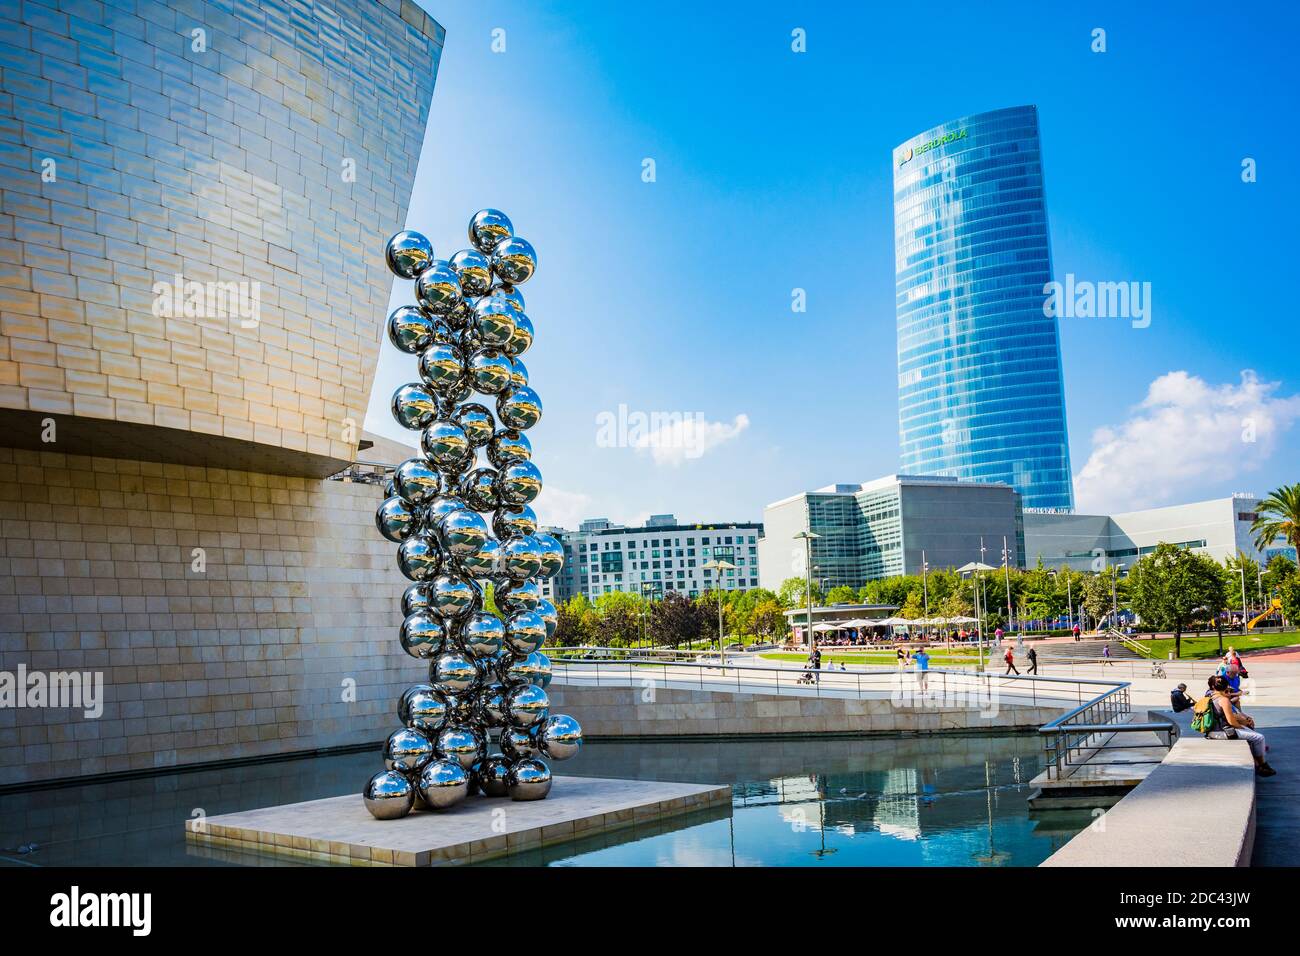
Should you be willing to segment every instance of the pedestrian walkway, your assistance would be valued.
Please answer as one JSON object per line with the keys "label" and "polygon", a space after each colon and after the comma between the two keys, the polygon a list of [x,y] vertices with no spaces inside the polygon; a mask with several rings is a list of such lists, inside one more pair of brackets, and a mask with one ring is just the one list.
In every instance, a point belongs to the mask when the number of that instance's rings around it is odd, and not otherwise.
{"label": "pedestrian walkway", "polygon": [[1256,780],[1256,834],[1252,866],[1295,866],[1300,860],[1300,726],[1268,727],[1261,724],[1260,729],[1266,736],[1269,747],[1268,760],[1277,772],[1275,777]]}

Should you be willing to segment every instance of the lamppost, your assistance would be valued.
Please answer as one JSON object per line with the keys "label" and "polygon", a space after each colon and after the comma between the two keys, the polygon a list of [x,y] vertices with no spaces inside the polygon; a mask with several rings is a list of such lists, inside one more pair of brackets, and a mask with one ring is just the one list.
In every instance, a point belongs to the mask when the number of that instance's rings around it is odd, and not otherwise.
{"label": "lamppost", "polygon": [[[1072,630],[1073,626],[1073,612],[1070,570],[1068,566],[1063,570],[1067,585],[1067,628]],[[1054,580],[1058,579],[1061,572],[1054,570],[1050,572]]]}
{"label": "lamppost", "polygon": [[1004,571],[1007,600],[1008,622],[1008,630],[1010,630],[1014,621],[1012,610],[1012,604],[1009,577],[1009,564],[1010,558],[1006,536],[1003,537],[1002,562]]}
{"label": "lamppost", "polygon": [[641,595],[643,599],[642,603],[641,612],[643,627],[643,643],[649,645],[646,621],[646,608],[649,601],[653,599],[655,591],[662,587],[656,582],[644,581],[640,583]]}
{"label": "lamppost", "polygon": [[1239,561],[1239,565],[1238,570],[1241,580],[1242,616],[1242,636],[1246,634],[1247,609],[1246,602],[1245,578],[1244,571],[1244,561]]}
{"label": "lamppost", "polygon": [[924,616],[929,619],[928,600],[928,563],[924,549],[922,555],[923,588],[924,606]]}
{"label": "lamppost", "polygon": [[983,642],[984,638],[984,614],[986,610],[985,602],[981,601],[981,594],[983,582],[982,572],[997,570],[981,562],[971,562],[956,570],[963,577],[967,575],[971,576],[977,620],[977,644],[978,650],[979,672],[983,672],[984,668]]}
{"label": "lamppost", "polygon": [[1118,631],[1118,625],[1119,621],[1118,617],[1117,596],[1117,581],[1120,574],[1125,565],[1121,563],[1113,565],[1112,582],[1112,608],[1113,626]]}
{"label": "lamppost", "polygon": [[720,663],[725,670],[725,650],[723,636],[722,583],[722,578],[725,571],[734,570],[737,566],[727,561],[715,558],[702,566],[706,570],[714,572],[716,579],[715,593],[718,609],[718,640]]}
{"label": "lamppost", "polygon": [[812,630],[813,618],[813,607],[812,584],[813,565],[811,555],[812,541],[822,536],[808,530],[797,532],[793,537],[797,539],[802,539],[805,543],[806,591],[807,613],[805,636],[810,653],[813,649],[813,634]]}

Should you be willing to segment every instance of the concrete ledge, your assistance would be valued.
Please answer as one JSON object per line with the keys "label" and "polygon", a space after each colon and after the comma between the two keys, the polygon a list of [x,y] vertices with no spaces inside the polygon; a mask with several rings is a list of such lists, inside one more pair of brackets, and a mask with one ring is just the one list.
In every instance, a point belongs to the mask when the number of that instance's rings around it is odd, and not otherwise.
{"label": "concrete ledge", "polygon": [[476,862],[715,806],[730,807],[731,786],[719,786],[556,776],[550,796],[542,801],[520,802],[474,796],[447,813],[415,812],[400,820],[378,821],[370,816],[358,793],[343,796],[185,821],[187,842],[195,849],[225,848],[322,863],[370,866],[425,866]]}
{"label": "concrete ledge", "polygon": [[1045,866],[1135,866],[1140,867],[1249,866],[1253,849],[1256,811],[1254,766],[1247,743],[1235,740],[1208,740],[1198,736],[1179,740],[1162,763],[1143,782],[1104,815],[1040,865]]}

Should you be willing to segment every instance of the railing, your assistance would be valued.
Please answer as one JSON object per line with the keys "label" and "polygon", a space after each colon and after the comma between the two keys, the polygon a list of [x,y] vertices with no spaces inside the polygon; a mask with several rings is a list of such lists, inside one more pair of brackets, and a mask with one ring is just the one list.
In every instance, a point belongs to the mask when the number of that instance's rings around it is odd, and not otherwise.
{"label": "railing", "polygon": [[709,662],[644,659],[578,659],[552,657],[553,679],[562,685],[595,687],[644,686],[801,696],[848,698],[891,698],[899,694],[932,696],[943,701],[971,700],[979,704],[996,702],[1032,706],[1064,707],[1072,703],[1082,705],[1101,688],[1114,689],[1118,682],[1086,678],[995,674],[968,669],[931,668],[926,672],[889,666],[812,670],[804,666],[761,665]]}
{"label": "railing", "polygon": [[[1056,673],[1060,667],[1065,667],[1072,676],[1081,668],[1088,668],[1095,674],[1112,674],[1130,679],[1161,679],[1190,681],[1210,677],[1219,666],[1218,659],[1172,660],[1137,658],[1071,657],[1040,654],[1038,661],[1039,669]],[[989,662],[988,667],[1000,666],[1000,658]]]}
{"label": "railing", "polygon": [[[1128,750],[1161,749],[1167,752],[1179,736],[1179,728],[1172,720],[1138,723],[1130,722],[1131,709],[1128,683],[1121,683],[1049,722],[1038,730],[1045,739],[1048,778],[1062,779],[1075,764],[1085,763],[1102,751],[1119,735],[1134,733],[1153,733],[1164,736],[1163,742],[1144,744],[1119,743],[1118,748]],[[1107,766],[1122,766],[1146,761],[1108,761]]]}

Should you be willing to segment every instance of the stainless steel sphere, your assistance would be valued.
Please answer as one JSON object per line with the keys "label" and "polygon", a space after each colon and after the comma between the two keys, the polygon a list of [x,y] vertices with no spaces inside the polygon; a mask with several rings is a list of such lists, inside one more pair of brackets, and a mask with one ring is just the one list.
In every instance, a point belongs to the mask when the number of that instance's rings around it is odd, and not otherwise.
{"label": "stainless steel sphere", "polygon": [[476,448],[486,446],[495,435],[495,421],[491,412],[486,406],[476,403],[466,403],[457,409],[452,418],[464,430],[472,445]]}
{"label": "stainless steel sphere", "polygon": [[420,529],[419,515],[413,510],[413,506],[400,497],[395,496],[386,499],[379,505],[375,517],[376,527],[387,540],[397,543],[404,541]]}
{"label": "stainless steel sphere", "polygon": [[432,686],[425,683],[418,683],[410,686],[400,695],[397,708],[399,719],[404,725],[409,725],[410,719],[410,709],[411,701],[421,694],[427,692],[434,692]]}
{"label": "stainless steel sphere", "polygon": [[479,611],[471,615],[460,630],[460,640],[467,652],[477,660],[492,658],[503,646],[505,635],[505,627],[503,621],[495,615],[484,611]]}
{"label": "stainless steel sphere", "polygon": [[502,754],[493,754],[476,763],[474,770],[474,775],[478,788],[485,797],[504,797],[509,795],[507,777],[510,764]]}
{"label": "stainless steel sphere", "polygon": [[512,461],[530,460],[532,456],[531,442],[526,435],[516,429],[503,429],[495,433],[489,441],[487,447],[487,455],[490,463],[495,467],[500,468]]}
{"label": "stainless steel sphere", "polygon": [[421,458],[411,458],[398,465],[393,474],[394,489],[397,494],[410,503],[416,505],[426,504],[441,492],[442,483],[438,472],[430,466],[426,460]]}
{"label": "stainless steel sphere", "polygon": [[442,552],[438,542],[433,535],[421,532],[410,537],[401,543],[398,550],[398,565],[403,574],[411,580],[419,582],[429,581],[437,575],[442,563]]}
{"label": "stainless steel sphere", "polygon": [[416,282],[415,291],[416,297],[422,307],[434,316],[449,316],[464,299],[458,274],[446,262],[434,260],[420,274]]}
{"label": "stainless steel sphere", "polygon": [[502,729],[500,736],[500,745],[505,756],[512,762],[534,756],[540,753],[536,736],[535,729],[525,728],[516,728],[508,726]]}
{"label": "stainless steel sphere", "polygon": [[374,818],[381,820],[390,820],[402,818],[410,812],[414,803],[415,788],[403,773],[393,770],[384,770],[373,775],[367,783],[363,791],[363,800],[366,808]]}
{"label": "stainless steel sphere", "polygon": [[508,615],[515,612],[536,609],[541,599],[541,591],[540,584],[535,580],[530,579],[522,581],[508,581],[497,588],[494,595],[497,606]]}
{"label": "stainless steel sphere", "polygon": [[448,650],[437,656],[430,666],[430,682],[435,689],[443,694],[461,695],[473,690],[480,682],[483,673],[472,657],[458,650]]}
{"label": "stainless steel sphere", "polygon": [[[437,418],[449,419],[453,417],[459,405],[471,396],[472,389],[467,375],[465,381],[441,393],[434,393],[438,401],[439,412]],[[462,354],[466,354],[463,345],[458,344],[457,347],[461,350]]]}
{"label": "stainless steel sphere", "polygon": [[483,543],[479,550],[473,554],[459,558],[460,565],[464,572],[476,579],[486,579],[495,575],[500,562],[501,546],[499,540],[489,537]]}
{"label": "stainless steel sphere", "polygon": [[526,240],[516,236],[500,241],[494,248],[491,258],[491,267],[493,274],[507,284],[516,285],[524,283],[534,274],[537,264],[537,257],[533,246]]}
{"label": "stainless steel sphere", "polygon": [[481,607],[482,592],[471,579],[457,574],[440,574],[432,579],[429,585],[430,601],[435,611],[444,621],[462,619]]}
{"label": "stainless steel sphere", "polygon": [[422,685],[404,698],[405,713],[402,719],[406,726],[420,730],[433,740],[446,723],[449,715],[449,708],[444,696],[430,686]]}
{"label": "stainless steel sphere", "polygon": [[511,685],[523,683],[532,684],[544,689],[550,683],[552,672],[551,663],[548,657],[539,651],[533,651],[523,658],[514,662],[510,667],[506,675]]}
{"label": "stainless steel sphere", "polygon": [[423,584],[417,583],[408,586],[403,593],[401,600],[402,615],[406,617],[419,610],[429,609],[430,605],[427,590]]}
{"label": "stainless steel sphere", "polygon": [[390,270],[399,277],[405,279],[415,279],[434,259],[433,248],[428,239],[420,233],[408,229],[397,233],[389,239],[385,249],[385,259]]}
{"label": "stainless steel sphere", "polygon": [[501,241],[514,235],[511,221],[502,211],[486,208],[475,213],[469,221],[468,232],[471,244],[481,253],[489,256]]}
{"label": "stainless steel sphere", "polygon": [[514,461],[507,463],[499,469],[496,481],[496,491],[498,499],[503,505],[518,506],[531,504],[542,491],[542,477],[538,468],[532,461]]}
{"label": "stainless steel sphere", "polygon": [[527,369],[522,360],[517,357],[509,357],[509,375],[510,379],[508,388],[517,390],[528,386],[528,374]]}
{"label": "stainless steel sphere", "polygon": [[577,754],[581,747],[583,739],[581,726],[574,718],[568,715],[558,714],[547,717],[539,730],[537,738],[540,751],[546,757],[557,760],[569,759]]}
{"label": "stainless steel sphere", "polygon": [[435,331],[433,318],[414,306],[402,306],[392,312],[388,319],[386,328],[390,342],[401,351],[410,354],[417,354],[432,343]]}
{"label": "stainless steel sphere", "polygon": [[483,685],[478,692],[478,711],[482,718],[486,727],[495,728],[506,726],[505,703],[506,685],[498,681],[492,681]]}
{"label": "stainless steel sphere", "polygon": [[500,349],[509,342],[515,331],[515,316],[518,314],[510,304],[501,298],[484,296],[475,303],[472,327],[483,347]]}
{"label": "stainless steel sphere", "polygon": [[558,611],[554,603],[548,599],[542,598],[534,610],[541,616],[546,625],[547,631],[547,639],[553,637],[558,625]]}
{"label": "stainless steel sphere", "polygon": [[436,532],[440,523],[445,516],[453,512],[467,507],[466,503],[454,494],[445,494],[434,497],[427,503],[423,517],[425,528],[432,532]]}
{"label": "stainless steel sphere", "polygon": [[536,514],[530,506],[526,505],[515,507],[502,505],[495,513],[493,519],[493,530],[497,537],[503,540],[518,536],[534,535],[538,525]]}
{"label": "stainless steel sphere", "polygon": [[438,411],[438,402],[433,393],[422,383],[408,383],[395,390],[390,405],[394,419],[403,427],[414,430],[423,428],[435,419]]}
{"label": "stainless steel sphere", "polygon": [[438,522],[438,530],[443,550],[458,559],[474,555],[482,548],[489,536],[489,528],[483,517],[475,511],[468,508],[463,508],[449,512]]}
{"label": "stainless steel sphere", "polygon": [[485,513],[495,511],[499,504],[495,486],[497,471],[491,468],[479,468],[468,472],[460,484],[459,491],[460,496],[473,511]]}
{"label": "stainless steel sphere", "polygon": [[512,384],[512,369],[511,360],[501,349],[491,348],[484,348],[470,356],[467,365],[470,378],[474,389],[483,394],[497,395]]}
{"label": "stainless steel sphere", "polygon": [[529,728],[545,720],[549,713],[549,699],[544,689],[532,683],[512,685],[506,693],[505,704],[505,715],[509,725],[515,728]]}
{"label": "stainless steel sphere", "polygon": [[551,771],[544,761],[530,757],[517,761],[511,765],[507,774],[507,786],[511,799],[517,801],[527,801],[544,799],[550,792],[552,785]]}
{"label": "stainless steel sphere", "polygon": [[506,427],[516,429],[525,430],[536,424],[542,418],[542,404],[540,398],[532,388],[526,387],[511,390],[499,396],[496,405],[498,420]]}
{"label": "stainless steel sphere", "polygon": [[527,351],[534,339],[534,328],[530,318],[521,311],[515,315],[515,330],[510,339],[503,348],[507,354],[516,357]]}
{"label": "stainless steel sphere", "polygon": [[523,313],[525,309],[524,297],[518,289],[508,284],[497,282],[489,291],[489,295],[501,298],[508,302],[518,313]]}
{"label": "stainless steel sphere", "polygon": [[564,560],[564,549],[560,541],[551,534],[539,533],[535,535],[541,550],[542,565],[538,575],[546,579],[553,578],[563,568]]}
{"label": "stainless steel sphere", "polygon": [[461,290],[466,298],[485,296],[491,287],[492,278],[488,256],[476,250],[461,250],[450,259],[450,267],[459,278]]}
{"label": "stainless steel sphere", "polygon": [[465,768],[457,761],[446,759],[439,759],[429,763],[419,775],[417,785],[420,796],[428,810],[443,811],[461,802],[468,796],[470,780]]}
{"label": "stainless steel sphere", "polygon": [[472,458],[473,451],[463,428],[453,421],[443,419],[431,422],[424,428],[421,439],[421,448],[426,457],[441,471],[457,471]]}
{"label": "stainless steel sphere", "polygon": [[433,741],[421,731],[406,726],[391,733],[385,742],[383,756],[386,769],[398,771],[407,774],[417,773],[430,761],[435,757]]}
{"label": "stainless steel sphere", "polygon": [[433,343],[420,354],[418,368],[421,379],[439,396],[445,395],[466,382],[468,374],[464,357],[456,346],[444,343]]}
{"label": "stainless steel sphere", "polygon": [[523,581],[534,576],[539,572],[541,565],[540,549],[537,544],[535,536],[512,537],[503,541],[499,563],[500,572],[513,581]]}
{"label": "stainless steel sphere", "polygon": [[483,735],[470,727],[462,726],[447,726],[439,733],[436,740],[437,752],[442,758],[456,762],[463,770],[469,770],[483,755],[486,749]]}
{"label": "stainless steel sphere", "polygon": [[407,654],[417,659],[426,660],[434,658],[443,651],[446,640],[446,631],[441,621],[429,610],[418,610],[407,616],[401,625],[399,637],[401,645]]}
{"label": "stainless steel sphere", "polygon": [[463,299],[455,309],[445,317],[448,327],[453,331],[459,333],[471,325],[473,318],[473,302],[477,300]]}
{"label": "stainless steel sphere", "polygon": [[447,726],[462,726],[475,727],[483,720],[478,708],[478,693],[477,689],[471,692],[462,694],[444,694],[448,707]]}

